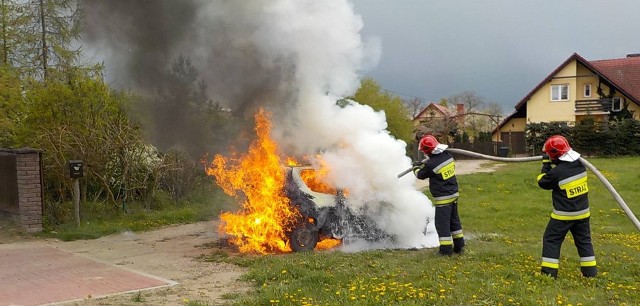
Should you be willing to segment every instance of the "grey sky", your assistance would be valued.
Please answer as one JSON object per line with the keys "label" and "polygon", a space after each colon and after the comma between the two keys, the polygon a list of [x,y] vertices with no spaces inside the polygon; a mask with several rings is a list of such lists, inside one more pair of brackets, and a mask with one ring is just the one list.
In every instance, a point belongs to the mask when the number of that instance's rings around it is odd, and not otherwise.
{"label": "grey sky", "polygon": [[490,0],[486,1],[380,0],[353,0],[355,12],[362,16],[364,27],[361,34],[365,40],[376,36],[382,43],[382,55],[377,66],[366,72],[367,76],[373,77],[384,89],[399,93],[403,97],[419,97],[431,102],[466,91],[473,91],[486,102],[495,102],[501,105],[504,113],[509,114],[520,100],[554,69],[575,52],[588,60],[621,58],[630,53],[640,53],[640,0],[617,0],[605,1],[587,0],[553,1]]}

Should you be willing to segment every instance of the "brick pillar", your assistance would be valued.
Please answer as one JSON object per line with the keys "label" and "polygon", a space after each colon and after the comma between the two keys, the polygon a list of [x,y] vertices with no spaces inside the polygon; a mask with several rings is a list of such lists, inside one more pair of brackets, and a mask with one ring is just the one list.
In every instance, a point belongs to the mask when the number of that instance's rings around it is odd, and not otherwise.
{"label": "brick pillar", "polygon": [[41,173],[42,174],[40,161],[41,153],[37,150],[26,148],[16,150],[16,161],[17,179],[18,195],[19,213],[20,215],[19,220],[23,228],[28,232],[37,232],[42,231],[43,202]]}

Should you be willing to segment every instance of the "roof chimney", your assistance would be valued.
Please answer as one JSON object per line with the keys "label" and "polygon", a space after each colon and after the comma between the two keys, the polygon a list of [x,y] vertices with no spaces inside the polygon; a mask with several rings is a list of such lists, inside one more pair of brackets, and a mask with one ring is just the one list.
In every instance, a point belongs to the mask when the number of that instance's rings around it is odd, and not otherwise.
{"label": "roof chimney", "polygon": [[458,104],[456,104],[456,110],[457,120],[459,125],[464,125],[465,119],[465,109],[464,104],[460,103]]}
{"label": "roof chimney", "polygon": [[630,58],[640,57],[640,53],[634,53],[630,54],[626,54],[628,55],[625,57]]}

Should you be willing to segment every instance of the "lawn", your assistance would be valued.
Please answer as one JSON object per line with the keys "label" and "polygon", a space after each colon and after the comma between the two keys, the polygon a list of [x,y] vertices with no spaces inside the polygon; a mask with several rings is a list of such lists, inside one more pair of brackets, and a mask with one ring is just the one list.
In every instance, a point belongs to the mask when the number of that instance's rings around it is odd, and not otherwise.
{"label": "lawn", "polygon": [[167,225],[191,223],[201,221],[211,220],[217,217],[219,213],[236,207],[231,198],[223,194],[220,189],[206,186],[193,193],[188,197],[176,202],[166,196],[157,198],[154,209],[146,208],[144,203],[126,203],[126,212],[120,207],[116,208],[111,204],[103,202],[87,202],[80,209],[81,220],[80,225],[76,226],[73,211],[73,203],[69,202],[61,203],[46,203],[50,207],[47,211],[54,211],[61,216],[57,219],[64,221],[59,224],[53,224],[49,221],[51,217],[44,218],[46,222],[45,230],[37,235],[44,237],[51,237],[67,241],[82,239],[95,239],[107,235],[129,231],[137,232],[156,229]]}
{"label": "lawn", "polygon": [[[244,279],[255,284],[255,290],[245,295],[228,296],[230,304],[245,305],[473,305],[637,305],[640,300],[640,234],[600,181],[590,172],[589,179],[592,235],[599,272],[597,278],[587,279],[582,277],[579,271],[579,259],[570,234],[563,245],[558,279],[554,280],[539,273],[539,262],[541,254],[541,240],[551,209],[550,192],[538,188],[535,180],[540,168],[539,162],[513,163],[499,168],[496,172],[458,176],[461,192],[459,206],[467,243],[466,254],[440,258],[433,249],[411,250],[379,250],[355,253],[345,253],[337,251],[321,251],[268,256],[212,254],[206,260],[231,262],[249,269]],[[640,192],[637,187],[640,177],[640,157],[611,159],[589,159],[609,180],[637,216],[640,211]]]}

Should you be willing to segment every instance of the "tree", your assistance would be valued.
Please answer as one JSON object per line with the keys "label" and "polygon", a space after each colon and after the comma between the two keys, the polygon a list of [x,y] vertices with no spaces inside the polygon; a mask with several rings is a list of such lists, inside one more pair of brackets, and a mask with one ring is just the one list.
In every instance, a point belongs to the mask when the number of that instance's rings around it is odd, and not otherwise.
{"label": "tree", "polygon": [[420,113],[425,106],[426,103],[421,99],[416,97],[410,100],[406,101],[411,113],[411,117],[414,118]]}
{"label": "tree", "polygon": [[456,136],[461,136],[458,123],[455,117],[445,117],[439,118],[432,115],[429,119],[422,123],[420,127],[418,127],[418,132],[422,134],[432,134],[442,138],[442,141],[448,141],[451,135],[455,140]]}
{"label": "tree", "polygon": [[411,112],[399,97],[393,96],[382,92],[381,87],[372,79],[368,78],[362,80],[360,87],[352,98],[354,100],[362,104],[371,106],[375,111],[384,111],[387,120],[388,128],[387,128],[391,135],[408,143],[413,142],[413,126],[411,120]]}
{"label": "tree", "polygon": [[486,133],[490,131],[497,126],[501,113],[501,108],[498,104],[494,102],[487,104],[478,96],[472,91],[467,91],[453,96],[448,100],[456,105],[460,104],[464,105],[464,114],[458,114],[458,116],[464,116],[464,125],[463,123],[464,132],[469,136],[472,141],[482,138],[482,139],[486,139]]}
{"label": "tree", "polygon": [[484,109],[484,113],[494,116],[502,116],[502,108],[498,103],[494,102],[489,102],[491,103],[488,103],[486,108]]}
{"label": "tree", "polygon": [[33,82],[25,88],[24,116],[17,137],[19,145],[38,148],[44,151],[43,160],[45,194],[54,201],[64,201],[69,199],[71,184],[65,175],[69,160],[82,159],[86,167],[84,182],[84,189],[89,191],[94,200],[105,198],[116,207],[118,203],[132,196],[144,197],[157,187],[158,172],[162,164],[153,148],[144,141],[140,127],[129,120],[127,113],[127,108],[131,96],[123,92],[112,92],[100,78],[80,70],[72,74],[68,80],[49,79],[42,82]]}
{"label": "tree", "polygon": [[78,0],[26,0],[24,18],[29,21],[24,25],[25,42],[22,46],[23,50],[23,61],[27,69],[27,73],[40,79],[48,79],[53,70],[64,71],[73,66],[80,53],[80,49],[73,49],[72,45],[80,36],[79,7]]}
{"label": "tree", "polygon": [[227,114],[223,112],[220,106],[208,97],[205,82],[199,79],[199,73],[188,56],[178,56],[170,65],[163,77],[156,96],[151,98],[150,105],[154,110],[151,116],[152,121],[149,125],[152,131],[154,142],[161,150],[166,151],[173,149],[189,153],[192,159],[200,159],[204,153],[212,153],[223,147],[234,132],[229,130],[234,124]]}
{"label": "tree", "polygon": [[449,103],[455,105],[459,104],[463,104],[465,108],[465,111],[470,112],[475,111],[482,107],[484,103],[481,97],[477,96],[474,91],[466,91],[459,94],[453,96],[448,99]]}
{"label": "tree", "polygon": [[16,70],[7,66],[0,66],[0,147],[14,147],[16,143],[16,135],[22,116],[23,99],[22,92],[22,83]]}
{"label": "tree", "polygon": [[24,18],[21,18],[22,6],[15,0],[0,0],[0,60],[3,65],[8,66],[17,66],[19,47],[23,38],[21,35],[20,29],[24,26]]}

